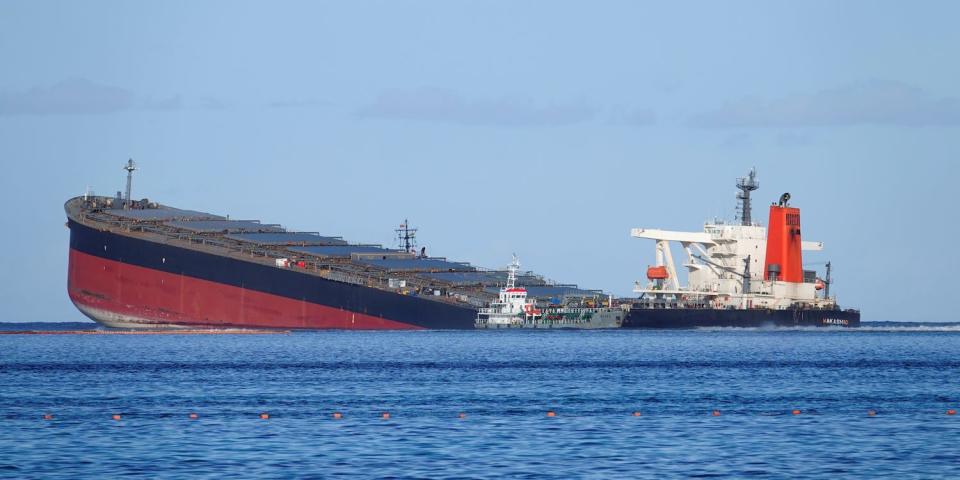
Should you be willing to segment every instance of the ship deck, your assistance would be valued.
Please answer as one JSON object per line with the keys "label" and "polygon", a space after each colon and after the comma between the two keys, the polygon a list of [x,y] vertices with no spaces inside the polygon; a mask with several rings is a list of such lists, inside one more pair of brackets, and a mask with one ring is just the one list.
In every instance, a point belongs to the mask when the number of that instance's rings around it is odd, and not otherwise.
{"label": "ship deck", "polygon": [[[225,216],[145,202],[134,202],[133,208],[123,209],[109,208],[109,197],[75,197],[65,204],[66,213],[71,220],[80,224],[117,234],[248,262],[295,270],[305,275],[319,276],[329,280],[366,286],[400,294],[413,294],[435,301],[478,308],[493,300],[507,278],[507,271],[487,269],[462,262],[454,262],[442,257],[427,257],[374,244],[352,243],[338,236],[325,236],[315,232],[289,231],[279,225],[263,223],[257,220],[231,220]],[[526,287],[531,297],[547,300],[568,296],[581,297],[600,297],[603,292],[550,281],[530,271],[518,276],[517,285]]]}

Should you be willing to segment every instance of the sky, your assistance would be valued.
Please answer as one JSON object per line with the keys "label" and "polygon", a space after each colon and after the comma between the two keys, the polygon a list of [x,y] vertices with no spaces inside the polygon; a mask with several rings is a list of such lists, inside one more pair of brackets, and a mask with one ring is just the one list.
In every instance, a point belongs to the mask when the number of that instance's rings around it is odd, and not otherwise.
{"label": "sky", "polygon": [[0,0],[0,182],[8,209],[0,242],[0,321],[83,321],[66,294],[68,240],[62,203],[88,188],[108,195],[124,188],[126,159],[137,161],[133,197],[369,242],[393,245],[393,228],[409,217],[428,253],[492,268],[504,266],[515,251],[524,266],[553,279],[626,296],[654,260],[653,242],[629,237],[631,227],[698,231],[707,220],[735,218],[735,178],[756,167],[762,188],[754,193],[756,219],[766,221],[766,206],[787,191],[802,214],[804,239],[825,242],[825,251],[804,254],[813,267],[832,260],[835,292],[843,306],[860,308],[865,321],[960,321],[953,297],[958,261],[949,241],[960,234],[952,200],[960,174],[960,28],[960,3],[871,1],[579,2],[549,1],[64,2]]}

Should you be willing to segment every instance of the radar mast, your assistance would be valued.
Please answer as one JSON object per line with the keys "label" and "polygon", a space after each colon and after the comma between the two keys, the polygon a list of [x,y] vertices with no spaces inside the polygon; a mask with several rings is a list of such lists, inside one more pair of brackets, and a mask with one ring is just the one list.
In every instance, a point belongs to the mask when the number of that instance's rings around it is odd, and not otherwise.
{"label": "radar mast", "polygon": [[133,172],[137,169],[135,164],[133,160],[129,159],[127,164],[122,168],[127,171],[126,193],[123,204],[123,209],[129,209],[131,205],[131,199],[132,177]]}
{"label": "radar mast", "polygon": [[400,247],[407,253],[414,253],[416,246],[416,236],[417,228],[409,228],[409,222],[406,218],[403,223],[395,231],[397,234],[397,240]]}
{"label": "radar mast", "polygon": [[756,169],[752,167],[748,175],[749,176],[737,178],[736,186],[740,191],[736,196],[738,203],[738,216],[743,226],[748,226],[752,225],[751,212],[751,204],[750,193],[759,188],[759,183],[756,179]]}

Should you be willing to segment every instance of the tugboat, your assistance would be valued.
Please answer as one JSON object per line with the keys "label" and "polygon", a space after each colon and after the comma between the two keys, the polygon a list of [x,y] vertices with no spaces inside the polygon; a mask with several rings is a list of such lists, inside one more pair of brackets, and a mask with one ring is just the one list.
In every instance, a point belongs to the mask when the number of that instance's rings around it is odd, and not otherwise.
{"label": "tugboat", "polygon": [[488,307],[479,309],[475,324],[477,329],[528,328],[542,329],[549,328],[580,329],[597,329],[620,328],[627,313],[627,309],[614,306],[612,298],[608,297],[605,302],[597,296],[565,295],[555,303],[539,308],[535,299],[529,299],[525,288],[516,286],[517,272],[520,266],[518,258],[514,255],[512,263],[508,267],[508,276],[506,286],[500,289],[498,299],[490,303]]}

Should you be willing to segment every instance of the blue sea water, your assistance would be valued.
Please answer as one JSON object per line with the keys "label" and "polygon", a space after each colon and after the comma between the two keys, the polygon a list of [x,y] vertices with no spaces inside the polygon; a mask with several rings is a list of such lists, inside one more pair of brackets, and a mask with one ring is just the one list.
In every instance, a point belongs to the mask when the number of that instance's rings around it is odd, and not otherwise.
{"label": "blue sea water", "polygon": [[315,332],[274,335],[0,335],[0,476],[13,478],[222,477],[619,478],[711,477],[716,478],[960,478],[960,415],[946,416],[947,409],[960,409],[960,330],[938,329],[637,331]]}

